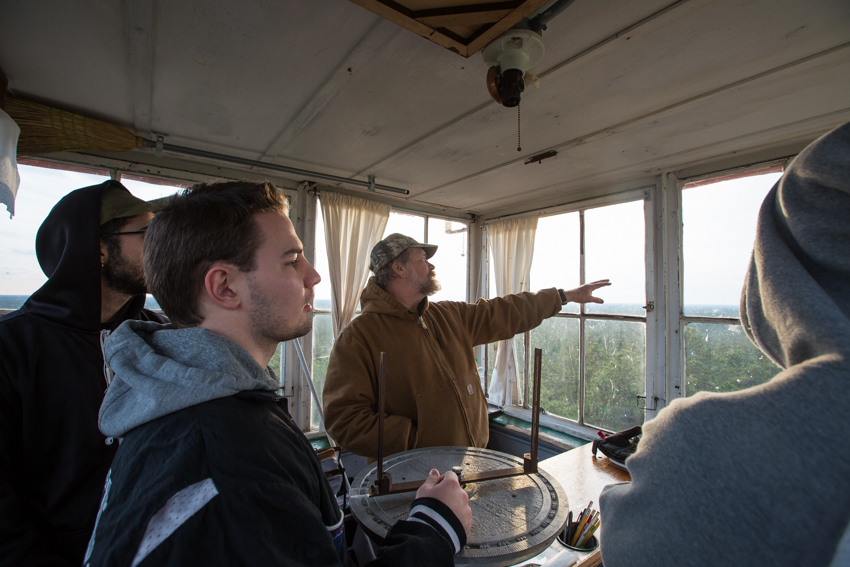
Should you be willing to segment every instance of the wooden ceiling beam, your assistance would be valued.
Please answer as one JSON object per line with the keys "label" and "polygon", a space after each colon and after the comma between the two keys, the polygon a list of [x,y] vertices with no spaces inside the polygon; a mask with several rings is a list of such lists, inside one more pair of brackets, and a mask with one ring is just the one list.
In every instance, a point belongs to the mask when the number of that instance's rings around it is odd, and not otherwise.
{"label": "wooden ceiling beam", "polygon": [[486,24],[492,24],[499,21],[511,12],[511,10],[494,10],[481,12],[453,14],[414,18],[419,22],[433,29],[457,26],[478,26]]}
{"label": "wooden ceiling beam", "polygon": [[351,2],[364,8],[383,18],[425,38],[449,50],[467,57],[465,45],[448,37],[441,33],[417,21],[413,18],[403,13],[379,0],[350,0]]}
{"label": "wooden ceiling beam", "polygon": [[496,23],[485,32],[470,42],[467,48],[466,58],[484,48],[488,44],[546,3],[549,0],[526,0],[523,4]]}
{"label": "wooden ceiling beam", "polygon": [[[413,10],[399,2],[392,0],[349,0],[379,16],[465,57],[469,57],[482,49],[486,45],[546,3],[549,0],[513,0],[472,5],[453,5],[447,0],[431,0],[432,8]],[[475,28],[480,27],[465,39],[446,28]]]}

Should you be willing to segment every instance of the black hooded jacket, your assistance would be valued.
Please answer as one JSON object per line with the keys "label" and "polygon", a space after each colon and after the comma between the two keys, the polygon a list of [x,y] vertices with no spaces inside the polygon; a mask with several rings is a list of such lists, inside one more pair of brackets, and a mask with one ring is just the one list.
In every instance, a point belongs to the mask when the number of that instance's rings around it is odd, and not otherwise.
{"label": "black hooded jacket", "polygon": [[75,191],[60,200],[40,227],[36,240],[36,254],[48,281],[28,299],[21,309],[0,318],[0,565],[80,565],[93,527],[106,475],[118,446],[99,432],[96,420],[106,387],[99,336],[102,328],[114,329],[126,319],[165,321],[161,316],[143,309],[144,295],[133,297],[106,326],[101,324],[100,227],[100,195],[108,186],[124,187],[113,180]]}

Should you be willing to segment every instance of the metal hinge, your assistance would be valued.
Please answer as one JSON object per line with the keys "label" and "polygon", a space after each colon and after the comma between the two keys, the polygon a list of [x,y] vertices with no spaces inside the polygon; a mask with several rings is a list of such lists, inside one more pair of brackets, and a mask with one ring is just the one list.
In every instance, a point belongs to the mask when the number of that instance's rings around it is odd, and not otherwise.
{"label": "metal hinge", "polygon": [[646,402],[647,396],[645,395],[636,395],[636,405],[637,409],[655,411],[657,408],[657,403],[660,397],[654,396],[652,397],[653,403],[653,407],[649,407],[645,405],[642,408],[640,405],[640,400],[642,399]]}
{"label": "metal hinge", "polygon": [[642,307],[648,312],[650,312],[654,310],[655,308],[654,302],[651,301]]}

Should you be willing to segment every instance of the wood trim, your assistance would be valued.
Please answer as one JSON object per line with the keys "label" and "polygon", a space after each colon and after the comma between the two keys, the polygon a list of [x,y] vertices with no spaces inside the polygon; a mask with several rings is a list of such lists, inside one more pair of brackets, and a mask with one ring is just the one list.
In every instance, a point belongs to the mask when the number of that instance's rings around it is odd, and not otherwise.
{"label": "wood trim", "polygon": [[488,44],[521,20],[545,4],[549,0],[527,0],[510,14],[502,19],[468,45],[466,55],[468,57],[482,49]]}
{"label": "wood trim", "polygon": [[[348,0],[381,17],[437,44],[467,58],[476,53],[497,37],[547,2],[549,0],[531,0],[487,3],[478,5],[452,6],[414,11],[393,0]],[[446,28],[450,26],[473,26],[481,24],[481,27],[466,39]]]}
{"label": "wood trim", "polygon": [[459,5],[447,6],[436,8],[413,10],[408,10],[407,15],[417,19],[435,16],[460,15],[499,10],[503,10],[509,13],[522,5],[523,1],[511,0],[512,1],[492,2],[479,4]]}
{"label": "wood trim", "polygon": [[383,2],[379,0],[348,0],[358,5],[393,23],[394,23],[443,47],[466,57],[467,50],[465,45],[449,38],[444,35],[389,6],[389,2]]}
{"label": "wood trim", "polygon": [[478,26],[497,22],[512,12],[508,9],[506,10],[494,10],[490,11],[453,14],[438,15],[422,17],[417,17],[416,20],[425,25],[434,28],[442,28],[452,26]]}

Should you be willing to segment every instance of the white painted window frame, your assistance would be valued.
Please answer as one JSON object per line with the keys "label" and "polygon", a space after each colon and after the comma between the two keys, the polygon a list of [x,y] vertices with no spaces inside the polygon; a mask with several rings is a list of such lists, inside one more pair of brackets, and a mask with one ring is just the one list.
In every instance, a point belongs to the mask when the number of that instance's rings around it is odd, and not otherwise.
{"label": "white painted window frame", "polygon": [[[695,181],[718,178],[779,166],[785,168],[794,156],[778,159],[766,160],[744,166],[718,169],[700,175],[680,178],[672,171],[662,172],[654,186],[650,188],[645,201],[646,255],[646,300],[655,307],[646,313],[646,399],[645,422],[653,418],[672,401],[687,395],[685,381],[685,347],[683,338],[686,323],[697,322],[741,324],[739,319],[684,316],[683,309],[683,239],[682,192],[686,184]],[[595,436],[595,430],[567,419],[550,416],[541,416],[541,424],[580,437],[591,439]],[[541,216],[585,208],[584,202],[581,201],[555,209],[545,209],[531,213]],[[527,420],[531,420],[531,410],[515,406],[502,408],[505,413]],[[601,206],[625,201],[615,195],[589,200],[590,204]],[[486,262],[482,261],[481,292],[486,298],[488,275]],[[482,239],[482,256],[487,259],[488,251],[486,237]]]}
{"label": "white painted window frame", "polygon": [[734,168],[722,169],[705,174],[678,179],[673,173],[668,173],[670,192],[675,194],[669,196],[671,202],[675,200],[675,212],[671,209],[670,219],[675,218],[675,235],[671,229],[670,238],[676,238],[670,245],[677,245],[677,258],[678,268],[675,280],[670,283],[671,287],[668,302],[675,302],[675,310],[670,309],[669,325],[675,332],[675,340],[671,346],[671,352],[678,353],[677,357],[671,357],[671,366],[675,371],[669,383],[667,395],[670,400],[688,396],[685,376],[686,368],[685,360],[686,348],[684,342],[685,328],[688,323],[697,323],[741,325],[740,317],[685,316],[683,307],[684,297],[683,269],[686,259],[683,254],[684,230],[682,210],[682,195],[686,185],[692,182],[715,179],[719,181],[723,178],[737,174],[754,172],[778,166],[785,170],[793,157],[787,157],[780,159],[765,161]]}
{"label": "white painted window frame", "polygon": [[[597,314],[586,314],[583,305],[578,314],[560,313],[554,317],[576,319],[581,322],[580,341],[581,363],[579,393],[580,414],[578,422],[566,418],[542,415],[540,424],[581,438],[592,439],[599,428],[582,424],[585,383],[584,357],[586,340],[583,321],[589,320],[615,320],[645,323],[646,349],[646,394],[647,406],[645,419],[650,419],[661,409],[658,405],[662,397],[655,394],[664,380],[664,359],[666,352],[663,331],[663,315],[661,319],[655,309],[648,311],[644,317]],[[656,298],[660,286],[663,291],[663,281],[659,282],[656,266],[665,247],[657,241],[661,236],[656,218],[664,212],[659,210],[664,195],[663,188],[659,182],[652,186],[644,186],[599,197],[592,198],[512,216],[537,216],[542,217],[571,212],[580,212],[580,242],[584,241],[584,211],[592,209],[640,200],[644,200],[645,234],[646,305],[658,305]],[[525,363],[522,370],[524,379],[523,406],[506,406],[499,409],[510,415],[527,420],[531,420],[531,411],[527,401],[529,397],[530,332],[525,334]],[[481,297],[488,297],[489,267],[489,241],[486,230],[487,220],[482,228]],[[580,275],[581,283],[585,283],[583,250]],[[482,349],[482,359],[488,367],[486,344]]]}

